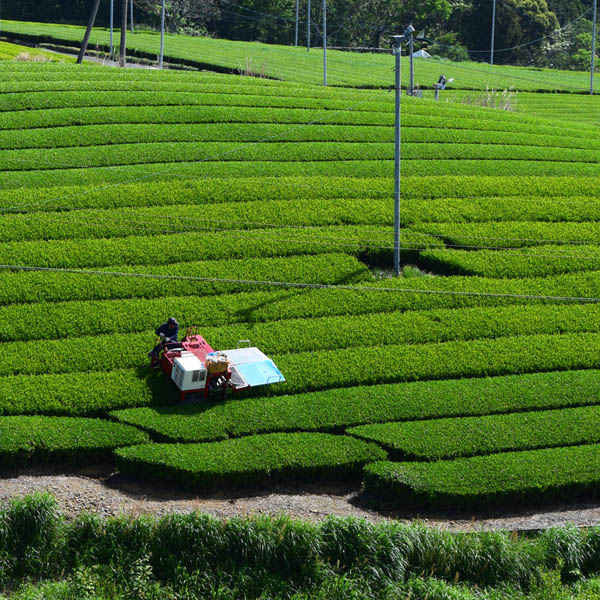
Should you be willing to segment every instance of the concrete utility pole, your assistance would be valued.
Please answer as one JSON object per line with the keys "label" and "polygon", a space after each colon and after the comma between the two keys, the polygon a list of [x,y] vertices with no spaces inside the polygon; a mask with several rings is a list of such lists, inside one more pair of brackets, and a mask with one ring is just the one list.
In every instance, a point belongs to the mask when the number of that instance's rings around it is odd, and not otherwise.
{"label": "concrete utility pole", "polygon": [[113,55],[114,46],[113,41],[114,17],[114,0],[110,0],[110,22],[109,24],[110,32],[109,53],[112,58]]}
{"label": "concrete utility pole", "polygon": [[495,29],[495,24],[496,4],[496,0],[493,0],[492,22],[491,39],[490,67],[491,66],[493,66],[494,49]]}
{"label": "concrete utility pole", "polygon": [[85,55],[91,32],[93,28],[96,17],[98,11],[100,0],[94,0],[94,4],[90,16],[84,37],[77,60],[77,64],[81,64]]}
{"label": "concrete utility pole", "polygon": [[311,50],[310,49],[310,45],[311,23],[311,0],[308,0],[307,15],[307,51]]}
{"label": "concrete utility pole", "polygon": [[298,42],[299,24],[299,0],[296,0],[296,11],[295,32],[295,46],[298,46]]}
{"label": "concrete utility pole", "polygon": [[121,28],[120,37],[120,54],[119,67],[126,67],[126,46],[127,24],[127,20],[128,0],[122,0]]}
{"label": "concrete utility pole", "polygon": [[397,278],[400,273],[400,162],[401,158],[400,154],[401,142],[401,44],[405,37],[403,36],[393,36],[393,52],[395,56],[395,166],[394,179],[395,183],[394,200],[394,274]]}
{"label": "concrete utility pole", "polygon": [[597,0],[594,0],[593,7],[593,20],[592,43],[591,70],[590,93],[593,96],[594,73],[595,67],[595,51],[596,31],[597,9]]}
{"label": "concrete utility pole", "polygon": [[165,0],[162,0],[161,19],[161,35],[160,50],[159,65],[159,69],[163,68],[164,44],[165,22]]}
{"label": "concrete utility pole", "polygon": [[131,0],[130,5],[130,20],[131,32],[133,35],[134,31],[133,10],[133,0]]}
{"label": "concrete utility pole", "polygon": [[327,27],[326,14],[327,16],[326,0],[323,0],[323,48],[324,70],[324,86],[327,87]]}
{"label": "concrete utility pole", "polygon": [[414,92],[414,59],[413,55],[414,51],[414,37],[413,35],[414,29],[411,23],[408,27],[406,31],[409,32],[409,42],[410,64],[410,80],[409,95],[413,96]]}

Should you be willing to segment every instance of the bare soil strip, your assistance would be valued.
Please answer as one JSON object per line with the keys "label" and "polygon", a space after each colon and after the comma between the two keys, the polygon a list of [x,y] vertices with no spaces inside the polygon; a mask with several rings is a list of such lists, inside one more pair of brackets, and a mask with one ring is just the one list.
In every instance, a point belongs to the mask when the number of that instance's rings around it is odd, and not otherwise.
{"label": "bare soil strip", "polygon": [[5,475],[0,481],[0,503],[35,492],[47,491],[55,497],[62,512],[70,518],[84,511],[92,512],[105,516],[125,514],[133,517],[143,514],[164,515],[168,513],[199,511],[223,519],[254,514],[287,514],[291,517],[319,521],[331,515],[360,517],[375,522],[391,518],[407,523],[418,523],[453,531],[476,531],[505,529],[513,531],[532,531],[572,524],[581,527],[600,525],[600,502],[589,502],[581,504],[550,505],[535,509],[521,509],[516,506],[507,508],[501,513],[481,515],[449,514],[420,514],[408,512],[380,512],[369,507],[369,501],[353,486],[339,484],[317,485],[275,486],[269,490],[241,492],[237,494],[226,493],[201,496],[173,489],[164,483],[156,484],[126,479],[111,474],[109,466],[77,471],[69,470],[69,474],[32,469]]}

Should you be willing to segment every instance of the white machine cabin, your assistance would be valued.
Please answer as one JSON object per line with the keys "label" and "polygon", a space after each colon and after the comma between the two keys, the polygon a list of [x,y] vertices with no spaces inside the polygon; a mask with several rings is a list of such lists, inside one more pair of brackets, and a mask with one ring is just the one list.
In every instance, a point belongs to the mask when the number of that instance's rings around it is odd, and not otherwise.
{"label": "white machine cabin", "polygon": [[207,376],[207,370],[204,365],[196,355],[191,352],[183,351],[180,357],[176,357],[173,362],[173,368],[171,372],[171,377],[177,386],[182,391],[200,390],[206,388]]}

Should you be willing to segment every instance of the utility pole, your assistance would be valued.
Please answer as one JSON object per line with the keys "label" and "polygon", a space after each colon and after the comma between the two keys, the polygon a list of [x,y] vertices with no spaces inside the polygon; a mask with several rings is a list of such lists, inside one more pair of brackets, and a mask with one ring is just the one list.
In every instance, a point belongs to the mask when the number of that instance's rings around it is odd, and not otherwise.
{"label": "utility pole", "polygon": [[130,20],[131,32],[133,35],[134,31],[133,10],[133,0],[131,0],[130,7]]}
{"label": "utility pole", "polygon": [[496,0],[493,0],[492,20],[491,41],[490,64],[490,66],[493,66],[494,50],[495,27],[496,2]]}
{"label": "utility pole", "polygon": [[94,24],[98,10],[100,0],[94,0],[94,2],[84,37],[77,60],[77,64],[81,64],[83,60]]}
{"label": "utility pole", "polygon": [[594,72],[595,68],[595,51],[596,31],[597,9],[597,0],[594,0],[593,7],[593,20],[592,43],[591,71],[590,94],[593,95]]}
{"label": "utility pole", "polygon": [[165,22],[165,0],[162,0],[161,19],[161,35],[160,50],[159,65],[159,69],[163,68],[164,44]]}
{"label": "utility pole", "polygon": [[122,0],[121,28],[120,37],[120,54],[119,67],[126,67],[126,46],[127,24],[127,20],[128,0]]}
{"label": "utility pole", "polygon": [[401,142],[401,44],[405,37],[403,36],[393,36],[393,52],[395,56],[395,166],[394,179],[395,183],[394,194],[394,274],[397,278],[400,273],[400,162],[401,158],[400,154]]}
{"label": "utility pole", "polygon": [[323,48],[324,70],[324,86],[327,87],[327,25],[326,14],[327,16],[326,0],[323,0]]}
{"label": "utility pole", "polygon": [[414,59],[413,55],[414,51],[414,44],[413,35],[414,29],[411,23],[408,27],[406,31],[409,31],[409,42],[410,64],[410,80],[409,95],[413,96],[414,92]]}
{"label": "utility pole", "polygon": [[296,0],[296,11],[295,32],[295,46],[298,46],[298,42],[299,24],[299,0]]}
{"label": "utility pole", "polygon": [[114,46],[113,41],[114,17],[114,0],[110,0],[110,34],[109,53],[112,58],[113,55]]}
{"label": "utility pole", "polygon": [[310,45],[311,23],[311,0],[308,0],[307,15],[307,51],[311,50],[310,49]]}

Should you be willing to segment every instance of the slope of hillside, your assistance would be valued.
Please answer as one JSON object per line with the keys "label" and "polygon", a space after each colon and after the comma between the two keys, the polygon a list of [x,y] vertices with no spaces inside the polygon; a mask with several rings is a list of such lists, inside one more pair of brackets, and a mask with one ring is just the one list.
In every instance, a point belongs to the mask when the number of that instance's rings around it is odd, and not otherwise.
{"label": "slope of hillside", "polygon": [[[210,70],[240,73],[303,83],[319,84],[323,82],[323,53],[317,46],[307,53],[306,48],[224,40],[180,35],[167,35],[165,39],[165,60]],[[458,62],[434,59],[418,59],[415,64],[415,82],[418,87],[429,88],[438,80],[440,73],[456,80],[448,87],[473,90],[492,89],[506,89],[584,92],[589,89],[589,73],[496,65],[492,67],[484,63]],[[328,50],[328,85],[333,86],[370,87],[388,87],[394,83],[392,73],[394,59],[389,54],[357,53]],[[25,39],[45,43],[49,42],[79,47],[86,28],[77,26],[9,21],[2,21],[2,33],[17,39]],[[139,31],[132,34],[128,32],[128,53],[138,58],[143,57],[155,61],[159,53],[160,36],[157,32]],[[107,52],[109,48],[109,30],[98,27],[92,32],[89,50],[97,48]],[[403,60],[403,85],[408,83],[408,58]],[[118,29],[114,35],[118,40]]]}
{"label": "slope of hillside", "polygon": [[[580,302],[600,299],[598,251],[600,133],[580,125],[458,104],[408,98],[403,104],[402,262],[429,269],[433,276],[381,280],[373,274],[392,265],[393,226],[393,96],[386,92],[334,89],[207,73],[134,72],[64,65],[7,63],[0,66],[3,84],[0,93],[0,304],[0,415],[23,420],[19,431],[27,432],[29,415],[64,417],[52,427],[53,445],[43,444],[43,422],[36,422],[35,445],[25,438],[0,446],[0,455],[17,462],[54,454],[75,457],[81,447],[59,431],[75,418],[115,418],[148,431],[167,445],[145,444],[117,452],[119,468],[179,479],[184,470],[200,489],[261,479],[349,477],[358,482],[362,465],[369,463],[367,486],[389,491],[400,505],[406,493],[452,503],[481,498],[492,501],[529,492],[529,471],[539,469],[552,446],[555,465],[572,464],[561,479],[550,473],[535,485],[548,492],[600,488],[600,477],[589,474],[597,449],[597,409],[573,412],[572,407],[599,405],[600,318],[595,307]],[[287,381],[226,403],[178,407],[173,384],[145,366],[155,327],[172,314],[185,326],[197,324],[213,347],[226,347],[248,338],[276,361]],[[475,458],[463,487],[444,485],[456,455],[434,448],[420,467],[402,439],[423,419],[424,436],[459,436]],[[532,436],[512,434],[511,418],[488,416],[521,412],[542,423]],[[523,469],[522,487],[514,479],[504,489],[498,481],[504,464]],[[501,427],[504,437],[495,445],[468,425],[476,415],[490,436]],[[585,412],[586,435],[564,425],[564,435],[557,435],[552,424],[572,422]],[[133,443],[103,429],[102,451]],[[399,422],[379,430],[350,427]],[[298,289],[295,284],[321,285],[320,289]],[[492,464],[485,478],[476,478],[486,464]]]}

